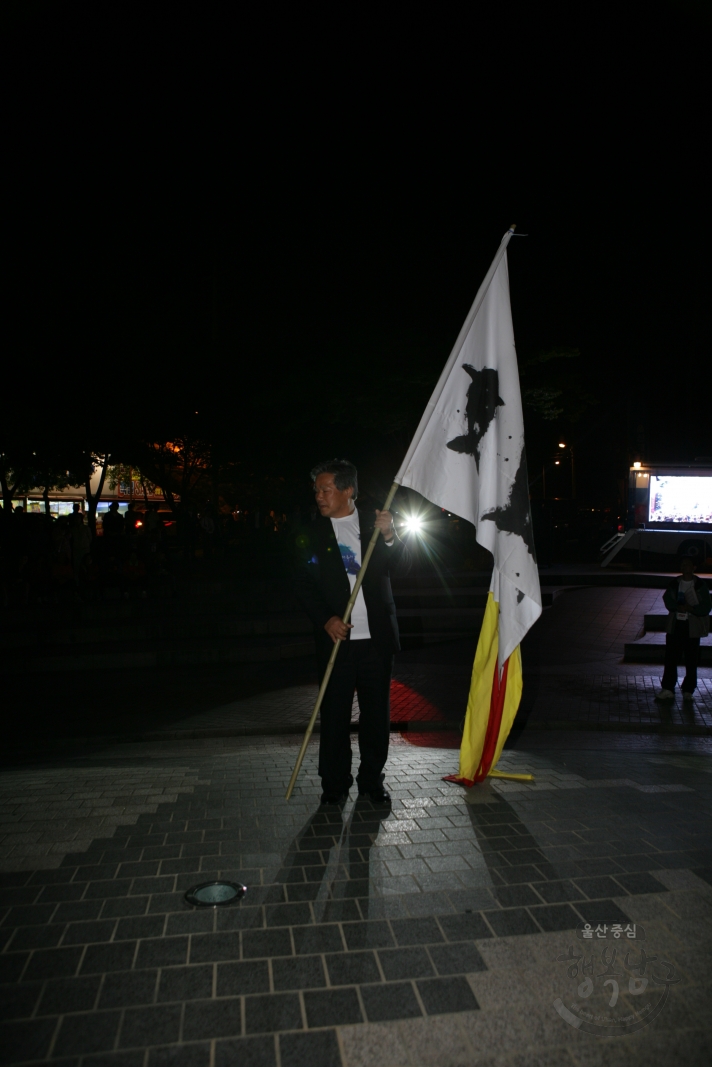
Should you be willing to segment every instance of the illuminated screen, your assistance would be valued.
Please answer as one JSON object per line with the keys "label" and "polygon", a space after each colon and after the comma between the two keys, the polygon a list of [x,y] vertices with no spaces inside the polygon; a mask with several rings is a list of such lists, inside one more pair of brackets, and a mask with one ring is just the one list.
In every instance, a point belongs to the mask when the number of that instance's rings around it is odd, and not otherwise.
{"label": "illuminated screen", "polygon": [[649,522],[712,523],[712,477],[664,476],[650,476]]}

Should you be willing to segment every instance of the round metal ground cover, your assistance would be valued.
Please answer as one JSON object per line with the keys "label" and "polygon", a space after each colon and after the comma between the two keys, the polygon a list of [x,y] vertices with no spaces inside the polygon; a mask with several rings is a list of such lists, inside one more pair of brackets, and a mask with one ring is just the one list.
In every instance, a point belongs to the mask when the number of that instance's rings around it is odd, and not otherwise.
{"label": "round metal ground cover", "polygon": [[233,904],[243,897],[246,892],[246,886],[228,881],[211,881],[191,887],[184,895],[184,899],[193,906],[200,907],[210,907],[214,908]]}

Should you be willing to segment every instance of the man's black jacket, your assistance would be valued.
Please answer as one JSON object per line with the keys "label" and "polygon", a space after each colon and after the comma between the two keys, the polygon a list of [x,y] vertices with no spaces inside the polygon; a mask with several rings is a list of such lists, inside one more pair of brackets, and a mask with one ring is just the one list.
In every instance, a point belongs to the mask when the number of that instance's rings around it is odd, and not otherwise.
{"label": "man's black jacket", "polygon": [[[351,589],[331,520],[322,516],[318,516],[298,537],[298,557],[293,584],[294,594],[314,624],[317,656],[327,659],[334,644],[324,629],[325,623],[333,616],[343,616]],[[396,653],[400,647],[395,605],[390,584],[390,572],[404,573],[410,565],[410,556],[406,545],[396,537],[395,543],[389,548],[380,534],[365,574],[362,587],[368,615],[371,639]],[[362,558],[366,551],[375,525],[375,514],[358,509]]]}

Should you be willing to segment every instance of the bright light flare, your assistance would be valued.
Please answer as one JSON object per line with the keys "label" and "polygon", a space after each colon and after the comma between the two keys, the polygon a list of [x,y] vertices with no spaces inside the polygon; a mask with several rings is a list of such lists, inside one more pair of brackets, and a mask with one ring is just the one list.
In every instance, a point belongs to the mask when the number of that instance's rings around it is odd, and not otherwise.
{"label": "bright light flare", "polygon": [[417,516],[410,516],[406,518],[404,525],[407,532],[415,534],[419,533],[421,531],[423,524],[421,519]]}

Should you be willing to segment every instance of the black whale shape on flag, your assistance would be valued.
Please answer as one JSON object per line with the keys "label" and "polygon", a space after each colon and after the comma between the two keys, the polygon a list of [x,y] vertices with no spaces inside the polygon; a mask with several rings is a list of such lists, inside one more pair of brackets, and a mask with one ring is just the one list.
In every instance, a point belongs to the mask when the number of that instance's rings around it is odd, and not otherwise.
{"label": "black whale shape on flag", "polygon": [[507,502],[504,506],[500,506],[481,516],[482,520],[493,520],[500,531],[512,533],[521,537],[535,562],[536,558],[530,509],[527,465],[525,453],[522,446],[520,462],[514,481],[511,486]]}
{"label": "black whale shape on flag", "polygon": [[498,371],[492,368],[477,369],[464,363],[463,368],[470,376],[472,380],[467,392],[466,413],[468,432],[447,442],[447,447],[456,452],[470,454],[475,458],[478,472],[480,459],[480,444],[495,416],[497,407],[505,405],[499,394]]}

